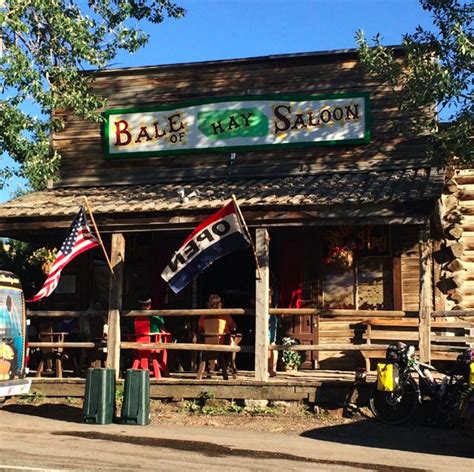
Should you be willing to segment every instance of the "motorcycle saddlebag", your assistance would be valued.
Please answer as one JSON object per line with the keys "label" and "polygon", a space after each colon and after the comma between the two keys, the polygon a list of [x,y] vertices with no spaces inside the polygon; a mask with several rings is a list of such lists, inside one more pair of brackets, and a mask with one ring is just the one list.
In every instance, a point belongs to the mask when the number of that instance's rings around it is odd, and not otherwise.
{"label": "motorcycle saddlebag", "polygon": [[395,364],[391,363],[377,363],[377,390],[385,392],[391,392],[395,391],[398,386],[399,380],[399,369]]}

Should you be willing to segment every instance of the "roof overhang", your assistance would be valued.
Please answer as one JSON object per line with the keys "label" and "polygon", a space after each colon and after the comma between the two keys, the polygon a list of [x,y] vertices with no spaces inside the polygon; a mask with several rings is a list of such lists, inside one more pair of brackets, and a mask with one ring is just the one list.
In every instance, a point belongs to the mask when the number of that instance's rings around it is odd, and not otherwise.
{"label": "roof overhang", "polygon": [[444,172],[441,168],[417,168],[362,172],[341,172],[268,178],[197,180],[190,182],[79,188],[61,188],[32,193],[0,205],[0,235],[26,240],[44,233],[67,228],[87,195],[96,220],[102,232],[168,230],[192,228],[205,217],[221,207],[235,194],[249,226],[335,225],[341,224],[421,224],[430,218],[436,200],[440,197],[444,181]]}

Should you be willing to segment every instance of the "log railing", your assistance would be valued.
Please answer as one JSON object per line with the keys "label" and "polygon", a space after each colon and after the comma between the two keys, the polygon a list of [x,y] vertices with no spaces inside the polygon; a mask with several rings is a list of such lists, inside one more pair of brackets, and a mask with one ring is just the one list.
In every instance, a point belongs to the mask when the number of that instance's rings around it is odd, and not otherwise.
{"label": "log railing", "polygon": [[[420,330],[419,319],[414,317],[406,318],[407,312],[391,310],[355,310],[303,308],[295,309],[271,308],[268,313],[281,316],[306,316],[310,315],[320,318],[329,318],[333,317],[360,322],[378,320],[383,324],[383,319],[389,326],[392,319],[400,319],[402,324],[416,322],[412,325]],[[224,309],[190,309],[168,310],[135,310],[123,312],[120,317],[154,316],[171,317],[220,315],[243,316],[255,316],[255,309],[228,308]],[[254,352],[255,348],[251,346],[235,346],[215,345],[196,343],[152,343],[120,342],[120,349],[162,349],[190,351],[239,352]],[[376,351],[386,348],[387,344],[333,344],[296,345],[292,346],[272,345],[267,348],[271,350],[318,351],[355,351],[363,349],[365,351]],[[87,311],[28,311],[28,318],[76,318],[98,316],[105,317],[106,311],[85,310]],[[71,348],[92,349],[105,348],[105,342],[65,342],[30,342],[28,346],[39,348]],[[464,327],[474,329],[474,310],[458,310],[454,311],[435,311],[431,313],[431,318],[446,317],[454,317],[466,322]],[[459,327],[459,322],[451,322],[447,321],[442,323],[444,327]],[[431,341],[440,341],[436,336],[431,335]],[[433,328],[437,328],[437,324],[434,320],[432,324]],[[471,337],[465,337],[466,342],[471,342]],[[453,342],[463,341],[457,338]]]}

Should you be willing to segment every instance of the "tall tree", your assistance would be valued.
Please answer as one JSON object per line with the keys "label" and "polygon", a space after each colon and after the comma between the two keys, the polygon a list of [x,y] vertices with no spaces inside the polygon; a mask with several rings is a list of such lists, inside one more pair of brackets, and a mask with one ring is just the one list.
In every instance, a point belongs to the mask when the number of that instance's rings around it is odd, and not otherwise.
{"label": "tall tree", "polygon": [[[356,37],[362,62],[370,73],[384,80],[393,87],[400,110],[412,117],[402,131],[430,135],[429,151],[435,162],[443,164],[470,165],[474,162],[472,148],[474,107],[472,98],[473,85],[474,44],[472,26],[474,7],[471,1],[457,0],[420,0],[422,8],[432,14],[433,30],[428,30],[418,26],[413,34],[406,34],[403,38],[403,45],[407,51],[403,61],[396,59],[393,49],[382,46],[380,35],[375,36],[372,48],[360,30]],[[438,113],[433,113],[433,103],[438,105]],[[441,115],[447,118],[442,122],[437,118]]]}
{"label": "tall tree", "polygon": [[28,179],[33,189],[43,188],[49,177],[53,176],[58,167],[60,156],[50,148],[49,136],[52,131],[60,130],[62,126],[61,120],[52,118],[52,110],[72,109],[75,114],[87,119],[101,120],[97,111],[105,104],[102,99],[91,94],[89,90],[90,76],[80,73],[85,68],[101,69],[110,64],[120,51],[135,52],[147,43],[148,37],[137,25],[145,20],[159,25],[166,17],[181,18],[185,10],[169,0],[5,0],[0,11],[0,25],[3,45],[0,60],[0,152],[9,154],[19,165],[15,170],[3,167],[0,172],[0,186],[15,173]]}

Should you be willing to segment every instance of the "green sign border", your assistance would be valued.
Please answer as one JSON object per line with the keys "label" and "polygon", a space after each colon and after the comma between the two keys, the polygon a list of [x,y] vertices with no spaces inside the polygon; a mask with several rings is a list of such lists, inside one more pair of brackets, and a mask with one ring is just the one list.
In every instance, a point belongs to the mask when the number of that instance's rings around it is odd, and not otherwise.
{"label": "green sign border", "polygon": [[[301,148],[355,144],[366,144],[370,142],[371,138],[370,126],[372,122],[370,111],[370,99],[368,91],[358,93],[344,93],[313,95],[285,94],[274,94],[216,97],[203,99],[195,99],[187,101],[176,102],[160,106],[152,106],[112,109],[104,111],[102,115],[105,119],[103,124],[104,148],[105,159],[125,158],[141,158],[161,156],[166,155],[170,156],[188,154],[196,154],[230,152],[275,149]],[[109,153],[109,116],[120,114],[172,110],[203,104],[226,102],[246,102],[268,100],[295,101],[333,99],[340,99],[342,98],[363,98],[365,107],[365,124],[364,137],[358,139],[334,140],[310,142],[253,145],[198,148],[179,150],[147,151],[137,152]]]}

